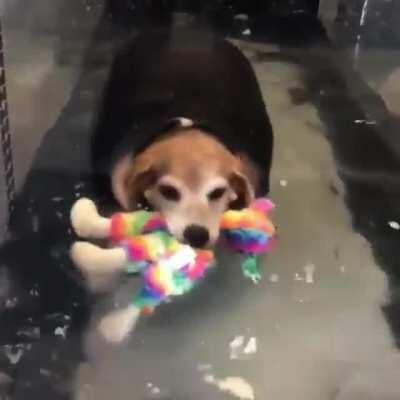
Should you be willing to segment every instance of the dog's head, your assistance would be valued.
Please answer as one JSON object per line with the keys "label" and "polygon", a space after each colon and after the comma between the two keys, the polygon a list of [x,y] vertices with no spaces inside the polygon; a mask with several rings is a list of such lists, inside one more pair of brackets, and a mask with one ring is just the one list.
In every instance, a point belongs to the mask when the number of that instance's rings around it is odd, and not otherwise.
{"label": "dog's head", "polygon": [[112,179],[114,195],[121,205],[128,210],[136,209],[138,203],[146,201],[163,214],[171,233],[180,240],[198,248],[206,247],[215,243],[219,235],[219,224],[222,213],[229,208],[242,208],[248,205],[254,197],[254,187],[256,180],[255,170],[251,168],[249,163],[234,155],[215,139],[197,130],[191,129],[165,138],[154,144],[134,158],[127,156],[118,163],[114,169]]}

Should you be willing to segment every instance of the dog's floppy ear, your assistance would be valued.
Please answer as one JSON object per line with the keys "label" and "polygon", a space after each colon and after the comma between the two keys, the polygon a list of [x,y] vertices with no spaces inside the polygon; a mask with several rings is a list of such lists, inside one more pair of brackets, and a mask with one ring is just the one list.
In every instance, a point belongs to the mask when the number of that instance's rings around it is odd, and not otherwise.
{"label": "dog's floppy ear", "polygon": [[142,157],[138,157],[134,160],[130,154],[118,161],[114,168],[112,176],[112,186],[114,195],[116,199],[124,209],[128,210],[137,208],[137,205],[145,202],[144,193],[148,188],[156,182],[158,175],[158,171],[152,158]]}
{"label": "dog's floppy ear", "polygon": [[232,209],[236,209],[240,210],[248,206],[254,198],[254,191],[248,178],[243,174],[239,172],[234,172],[230,175],[229,182],[230,186],[234,193],[236,197],[231,202],[229,206]]}
{"label": "dog's floppy ear", "polygon": [[154,164],[143,169],[132,169],[127,179],[127,187],[129,207],[131,209],[136,209],[139,205],[143,205],[147,204],[147,199],[145,193],[148,189],[156,183],[159,175],[158,170]]}
{"label": "dog's floppy ear", "polygon": [[235,209],[241,209],[249,206],[251,202],[254,198],[258,183],[258,175],[257,170],[249,160],[247,157],[241,155],[236,158],[236,163],[234,171],[230,173],[229,183],[236,197],[230,204],[230,208]]}

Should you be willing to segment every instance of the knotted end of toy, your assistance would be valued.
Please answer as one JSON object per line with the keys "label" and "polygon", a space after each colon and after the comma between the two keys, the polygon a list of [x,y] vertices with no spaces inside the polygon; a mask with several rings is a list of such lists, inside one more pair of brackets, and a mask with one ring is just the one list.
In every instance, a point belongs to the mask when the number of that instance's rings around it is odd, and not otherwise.
{"label": "knotted end of toy", "polygon": [[270,215],[273,211],[275,209],[275,205],[270,199],[266,198],[259,198],[254,200],[250,206],[250,208],[264,214],[266,216]]}
{"label": "knotted end of toy", "polygon": [[221,222],[221,233],[228,246],[234,250],[249,255],[253,255],[265,253],[271,250],[271,246],[272,240],[275,235],[275,228],[268,216],[274,207],[272,202],[267,199],[258,199],[248,208],[240,211],[234,210],[230,210],[224,213]]}
{"label": "knotted end of toy", "polygon": [[274,204],[268,198],[261,198],[255,200],[248,208],[241,210],[229,210],[223,216],[221,222],[221,233],[223,238],[228,246],[235,251],[245,255],[245,258],[242,264],[242,270],[244,275],[256,283],[260,280],[261,276],[259,271],[258,262],[258,255],[270,252],[275,242],[275,228],[268,216],[275,208]]}

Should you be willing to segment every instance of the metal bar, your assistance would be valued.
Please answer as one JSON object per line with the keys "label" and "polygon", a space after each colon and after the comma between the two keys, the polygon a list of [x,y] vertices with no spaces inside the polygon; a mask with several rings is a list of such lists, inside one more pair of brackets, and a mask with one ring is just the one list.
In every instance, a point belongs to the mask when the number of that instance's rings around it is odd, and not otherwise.
{"label": "metal bar", "polygon": [[13,161],[12,146],[8,108],[6,84],[5,64],[4,57],[4,49],[2,25],[0,19],[0,140],[3,159],[3,170],[5,182],[9,214],[13,211],[14,207],[15,193],[16,192],[15,188],[14,165]]}

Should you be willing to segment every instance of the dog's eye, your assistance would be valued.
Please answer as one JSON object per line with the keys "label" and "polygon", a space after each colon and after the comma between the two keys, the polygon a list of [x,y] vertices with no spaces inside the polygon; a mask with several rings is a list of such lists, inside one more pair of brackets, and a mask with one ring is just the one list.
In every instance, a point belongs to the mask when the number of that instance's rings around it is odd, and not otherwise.
{"label": "dog's eye", "polygon": [[179,201],[181,196],[178,190],[172,186],[168,185],[160,185],[158,189],[161,195],[166,199],[172,201]]}
{"label": "dog's eye", "polygon": [[208,193],[208,195],[207,196],[210,201],[213,201],[221,199],[224,194],[225,194],[226,190],[226,188],[222,187],[218,188],[217,188]]}

